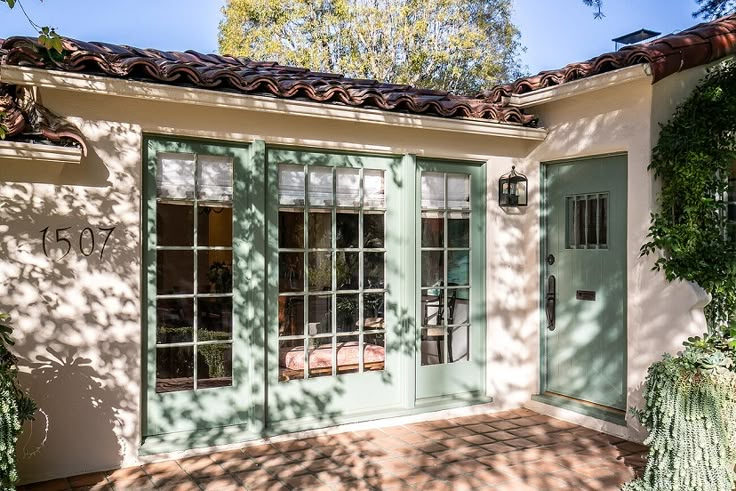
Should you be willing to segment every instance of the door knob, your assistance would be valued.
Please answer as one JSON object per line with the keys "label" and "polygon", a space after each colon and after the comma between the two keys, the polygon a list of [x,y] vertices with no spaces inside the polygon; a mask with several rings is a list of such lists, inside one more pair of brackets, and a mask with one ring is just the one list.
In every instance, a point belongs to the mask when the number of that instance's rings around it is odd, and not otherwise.
{"label": "door knob", "polygon": [[547,330],[554,331],[556,327],[555,323],[556,317],[556,279],[554,275],[550,275],[547,280],[545,299],[545,309],[547,321]]}

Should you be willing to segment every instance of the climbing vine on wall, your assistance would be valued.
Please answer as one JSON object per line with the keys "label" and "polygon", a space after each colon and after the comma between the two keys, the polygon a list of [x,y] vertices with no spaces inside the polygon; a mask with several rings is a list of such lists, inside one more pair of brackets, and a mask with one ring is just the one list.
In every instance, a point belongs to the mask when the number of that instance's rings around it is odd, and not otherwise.
{"label": "climbing vine on wall", "polygon": [[650,168],[662,185],[659,197],[660,211],[653,214],[649,234],[649,240],[642,248],[642,255],[662,252],[654,267],[663,271],[669,281],[678,279],[696,282],[714,298],[706,310],[710,331],[715,332],[736,319],[736,243],[728,229],[726,196],[729,176],[736,159],[736,63],[726,62],[712,69],[702,83],[676,111],[672,119],[662,127],[658,143],[654,150]]}

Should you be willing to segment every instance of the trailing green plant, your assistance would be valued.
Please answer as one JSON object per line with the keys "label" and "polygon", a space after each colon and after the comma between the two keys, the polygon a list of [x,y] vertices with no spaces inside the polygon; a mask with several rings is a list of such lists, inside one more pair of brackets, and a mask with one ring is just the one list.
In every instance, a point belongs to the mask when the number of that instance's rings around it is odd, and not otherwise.
{"label": "trailing green plant", "polygon": [[670,121],[663,126],[649,166],[662,185],[658,200],[661,210],[652,215],[648,242],[641,247],[642,255],[662,253],[655,263],[654,269],[663,271],[669,281],[678,279],[696,282],[713,297],[705,311],[710,333],[717,333],[736,318],[736,242],[728,229],[726,194],[728,189],[728,182],[736,157],[736,64],[729,60],[712,69],[701,84],[683,104],[679,106]]}
{"label": "trailing green plant", "polygon": [[13,329],[10,325],[11,319],[9,315],[0,312],[0,490],[13,489],[18,477],[16,462],[16,443],[24,421],[33,420],[33,415],[36,409],[35,403],[19,386],[17,376],[17,357],[8,349],[15,344],[12,338]]}
{"label": "trailing green plant", "polygon": [[649,433],[644,442],[649,448],[646,470],[641,477],[621,487],[625,491],[733,491],[736,478],[736,378],[732,356],[713,346],[721,341],[691,338],[684,351],[675,357],[666,354],[663,359],[649,367],[644,392],[645,404],[643,410],[631,409]]}

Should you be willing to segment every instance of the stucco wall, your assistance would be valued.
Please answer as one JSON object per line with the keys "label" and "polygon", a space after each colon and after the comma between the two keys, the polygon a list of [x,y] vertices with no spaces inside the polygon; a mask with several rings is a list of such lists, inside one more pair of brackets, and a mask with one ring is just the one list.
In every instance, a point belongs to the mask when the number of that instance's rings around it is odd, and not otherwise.
{"label": "stucco wall", "polygon": [[[89,154],[80,165],[0,160],[0,227],[1,235],[0,288],[0,309],[12,312],[18,339],[16,350],[22,361],[22,382],[40,406],[39,418],[23,434],[19,453],[21,474],[25,482],[136,464],[141,420],[141,143],[143,133],[162,133],[247,142],[257,138],[268,142],[325,148],[337,148],[401,155],[408,152],[426,156],[482,160],[493,154],[519,158],[529,153],[530,143],[492,137],[354,123],[137,100],[43,89],[40,95],[45,106],[79,124],[87,140]],[[96,247],[89,257],[81,254],[78,237],[87,226],[94,232]],[[69,228],[58,233],[72,243],[68,256],[60,258],[67,246],[56,241],[56,229]],[[105,232],[97,228],[116,227],[100,257]],[[85,232],[82,245],[85,253],[90,252],[89,232]],[[41,242],[42,232],[47,226],[46,256]]]}

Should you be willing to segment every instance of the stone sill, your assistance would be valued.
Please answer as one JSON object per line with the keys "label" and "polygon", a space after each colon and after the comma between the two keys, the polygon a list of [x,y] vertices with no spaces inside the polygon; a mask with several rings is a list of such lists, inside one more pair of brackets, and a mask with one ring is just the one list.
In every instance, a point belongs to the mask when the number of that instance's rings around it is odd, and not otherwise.
{"label": "stone sill", "polygon": [[82,157],[82,150],[75,147],[64,147],[47,144],[6,141],[0,140],[0,160],[27,160],[67,164],[80,164]]}

